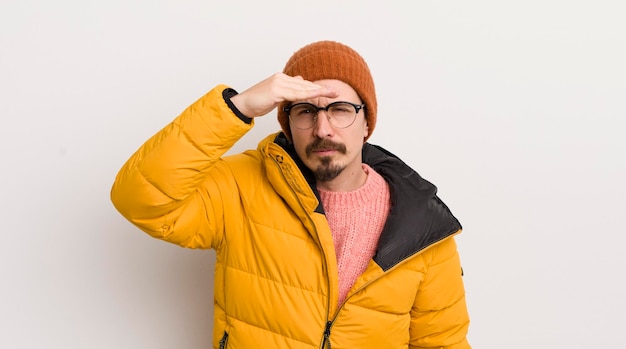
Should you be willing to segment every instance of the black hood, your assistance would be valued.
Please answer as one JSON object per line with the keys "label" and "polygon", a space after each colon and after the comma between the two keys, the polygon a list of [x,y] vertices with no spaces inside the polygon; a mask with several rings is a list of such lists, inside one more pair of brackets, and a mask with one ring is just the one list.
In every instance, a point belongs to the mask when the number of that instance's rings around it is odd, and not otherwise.
{"label": "black hood", "polygon": [[443,239],[457,232],[462,228],[460,223],[441,199],[436,195],[437,191],[436,186],[424,179],[415,171],[394,155],[380,147],[366,143],[363,148],[363,162],[368,164],[386,180],[390,187],[391,209],[379,240],[377,251],[373,259],[383,270],[387,270],[410,256]]}
{"label": "black hood", "polygon": [[[390,188],[391,208],[380,238],[373,260],[385,271],[391,268],[405,259],[421,251],[431,245],[452,235],[461,229],[461,224],[453,215],[449,209],[436,194],[437,190],[436,186],[424,179],[395,155],[378,146],[366,142],[362,148],[363,162],[369,165],[386,180]],[[315,177],[311,170],[307,168],[297,155],[292,143],[287,140],[282,132],[276,137],[275,142],[285,149],[294,160],[298,166],[320,202],[315,212],[324,213],[315,182]]]}

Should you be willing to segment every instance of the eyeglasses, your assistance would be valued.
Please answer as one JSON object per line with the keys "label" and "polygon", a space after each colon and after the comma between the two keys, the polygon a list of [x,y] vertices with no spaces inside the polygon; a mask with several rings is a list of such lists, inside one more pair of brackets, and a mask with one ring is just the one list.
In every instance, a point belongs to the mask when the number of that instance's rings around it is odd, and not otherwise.
{"label": "eyeglasses", "polygon": [[334,128],[346,128],[352,125],[356,119],[357,115],[361,109],[365,108],[365,104],[360,105],[349,102],[339,101],[330,104],[325,107],[319,107],[310,103],[297,103],[282,109],[289,115],[291,125],[299,129],[310,129],[315,125],[319,112],[323,110],[326,111],[329,121]]}

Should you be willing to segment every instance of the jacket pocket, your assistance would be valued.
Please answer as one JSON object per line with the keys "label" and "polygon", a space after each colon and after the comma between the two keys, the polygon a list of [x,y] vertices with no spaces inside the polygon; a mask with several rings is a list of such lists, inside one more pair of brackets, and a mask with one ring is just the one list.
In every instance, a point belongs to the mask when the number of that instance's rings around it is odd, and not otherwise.
{"label": "jacket pocket", "polygon": [[228,334],[225,330],[223,337],[220,339],[219,344],[219,349],[225,349],[227,348],[228,338]]}

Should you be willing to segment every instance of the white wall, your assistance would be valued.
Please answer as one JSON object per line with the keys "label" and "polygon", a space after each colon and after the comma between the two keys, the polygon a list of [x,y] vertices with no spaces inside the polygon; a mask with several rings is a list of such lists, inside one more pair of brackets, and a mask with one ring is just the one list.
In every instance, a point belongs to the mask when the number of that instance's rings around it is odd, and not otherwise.
{"label": "white wall", "polygon": [[[0,348],[205,348],[210,345],[213,252],[187,250],[149,238],[125,221],[112,207],[108,196],[115,174],[134,149],[212,86],[223,82],[241,90],[279,70],[294,51],[309,42],[324,39],[339,40],[357,49],[367,60],[378,84],[379,122],[371,142],[387,147],[440,187],[440,194],[466,228],[459,239],[472,322],[470,338],[475,348],[626,348],[623,332],[626,316],[624,200],[626,171],[624,129],[626,82],[625,6],[619,1],[316,1],[266,1],[134,0],[84,1],[2,0],[0,7],[0,213],[3,237],[0,246]],[[272,112],[233,151],[255,146],[262,136],[278,127]]]}

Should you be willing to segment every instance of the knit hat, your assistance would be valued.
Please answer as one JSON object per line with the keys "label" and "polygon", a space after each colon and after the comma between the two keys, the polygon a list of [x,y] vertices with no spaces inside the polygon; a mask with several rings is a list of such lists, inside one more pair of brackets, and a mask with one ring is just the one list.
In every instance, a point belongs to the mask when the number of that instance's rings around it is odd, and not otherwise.
{"label": "knit hat", "polygon": [[[369,132],[364,141],[369,138],[376,124],[377,104],[374,83],[369,69],[363,58],[355,51],[349,47],[340,43],[332,41],[319,41],[305,46],[293,54],[286,64],[283,73],[290,76],[302,76],[305,80],[314,81],[325,79],[335,79],[345,82],[355,90],[364,103]],[[278,107],[278,120],[285,135],[291,140],[291,134],[288,115],[282,109],[291,103],[287,101],[281,103]]]}

